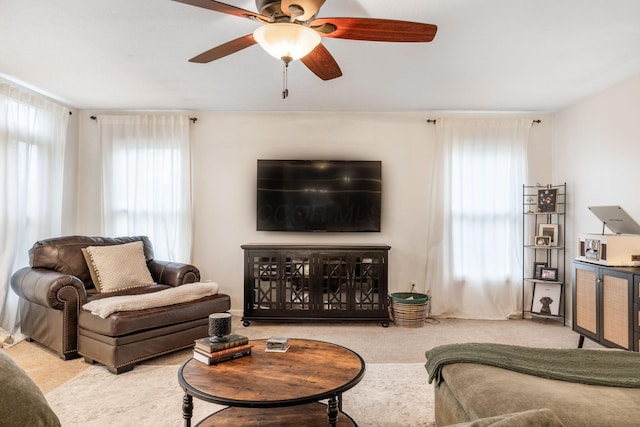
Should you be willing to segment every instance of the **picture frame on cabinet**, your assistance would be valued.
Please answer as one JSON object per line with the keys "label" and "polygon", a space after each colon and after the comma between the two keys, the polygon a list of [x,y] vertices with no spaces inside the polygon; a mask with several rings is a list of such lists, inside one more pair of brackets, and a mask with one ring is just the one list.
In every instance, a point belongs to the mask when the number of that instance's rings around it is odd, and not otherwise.
{"label": "picture frame on cabinet", "polygon": [[543,224],[539,224],[538,231],[538,235],[543,236],[549,236],[551,239],[550,246],[558,246],[558,224],[547,224],[541,223]]}
{"label": "picture frame on cabinet", "polygon": [[557,200],[558,188],[542,188],[538,189],[537,208],[537,213],[557,213]]}
{"label": "picture frame on cabinet", "polygon": [[596,239],[585,239],[585,259],[598,261],[600,258],[600,241]]}
{"label": "picture frame on cabinet", "polygon": [[558,269],[556,268],[551,268],[545,267],[540,269],[540,280],[557,281],[558,279]]}
{"label": "picture frame on cabinet", "polygon": [[550,284],[536,283],[534,287],[533,299],[532,300],[531,312],[534,313],[544,315],[552,315],[556,316],[560,314],[561,286],[560,284]]}
{"label": "picture frame on cabinet", "polygon": [[538,235],[536,236],[535,237],[535,243],[534,243],[536,247],[550,247],[551,245],[551,237],[547,236]]}
{"label": "picture frame on cabinet", "polygon": [[541,277],[541,271],[543,268],[547,268],[548,266],[547,262],[533,262],[533,266],[532,270],[533,276],[531,276],[535,279],[540,279]]}

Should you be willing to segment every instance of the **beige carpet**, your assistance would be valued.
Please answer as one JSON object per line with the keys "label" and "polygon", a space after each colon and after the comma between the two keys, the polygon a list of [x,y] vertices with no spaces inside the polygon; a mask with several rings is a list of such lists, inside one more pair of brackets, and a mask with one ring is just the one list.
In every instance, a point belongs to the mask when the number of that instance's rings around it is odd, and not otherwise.
{"label": "beige carpet", "polygon": [[[103,369],[92,367],[47,395],[47,399],[65,427],[95,426],[106,427],[133,426],[144,427],[169,426],[178,427],[183,425],[182,412],[182,401],[183,393],[177,382],[177,366],[146,366],[138,366],[132,371],[115,377]],[[369,364],[364,378],[357,386],[343,394],[343,410],[361,426],[398,427],[429,426],[433,420],[432,385],[428,384],[423,364]],[[194,399],[193,425],[215,411],[224,407]]]}
{"label": "beige carpet", "polygon": [[[571,329],[553,321],[537,320],[483,321],[445,319],[433,324],[427,323],[423,328],[383,327],[376,323],[335,323],[327,324],[271,323],[256,322],[246,328],[240,325],[238,316],[234,316],[234,332],[246,335],[253,339],[277,335],[330,341],[350,348],[359,353],[367,364],[366,376],[362,382],[344,394],[344,409],[360,426],[427,426],[433,423],[433,388],[427,381],[424,351],[442,344],[464,342],[490,342],[550,348],[575,348],[579,338]],[[109,373],[104,367],[87,365],[80,359],[65,362],[33,343],[24,342],[8,349],[8,353],[30,374],[41,388],[65,427],[82,426],[179,426],[183,424],[181,408],[183,393],[177,382],[177,368],[191,353],[187,349],[143,363],[130,372],[116,376]],[[220,407],[194,399],[194,424]],[[587,340],[584,347],[598,348],[597,345]]]}

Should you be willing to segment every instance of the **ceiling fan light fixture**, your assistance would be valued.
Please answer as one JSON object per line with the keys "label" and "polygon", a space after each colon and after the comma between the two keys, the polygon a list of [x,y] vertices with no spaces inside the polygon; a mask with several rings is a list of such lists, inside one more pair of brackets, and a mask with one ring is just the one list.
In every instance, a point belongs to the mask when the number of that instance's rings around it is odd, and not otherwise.
{"label": "ceiling fan light fixture", "polygon": [[272,24],[266,24],[258,28],[254,31],[253,36],[257,43],[269,54],[278,59],[288,62],[302,58],[308,54],[320,43],[321,39],[320,35],[314,30],[304,25],[289,23],[274,23]]}

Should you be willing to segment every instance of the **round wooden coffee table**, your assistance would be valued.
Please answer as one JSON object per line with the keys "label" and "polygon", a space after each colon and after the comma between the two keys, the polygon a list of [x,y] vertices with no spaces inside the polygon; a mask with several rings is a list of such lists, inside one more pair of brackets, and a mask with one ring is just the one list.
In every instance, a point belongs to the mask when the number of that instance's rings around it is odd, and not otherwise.
{"label": "round wooden coffee table", "polygon": [[[252,425],[297,426],[356,426],[355,422],[342,411],[342,393],[350,389],[360,382],[365,372],[365,361],[356,353],[342,346],[320,341],[301,339],[289,339],[290,347],[285,353],[265,352],[266,340],[255,340],[251,355],[214,365],[208,366],[191,358],[184,362],[178,372],[179,383],[185,392],[183,403],[183,415],[186,427],[190,427],[193,410],[193,397],[209,402],[220,404],[228,407],[211,415],[200,422],[198,426],[248,426]],[[318,402],[328,398],[327,406]]]}

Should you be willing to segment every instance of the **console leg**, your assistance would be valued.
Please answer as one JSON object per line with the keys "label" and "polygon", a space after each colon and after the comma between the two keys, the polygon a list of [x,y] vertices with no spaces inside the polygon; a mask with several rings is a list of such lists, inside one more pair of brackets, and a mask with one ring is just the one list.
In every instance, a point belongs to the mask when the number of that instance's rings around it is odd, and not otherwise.
{"label": "console leg", "polygon": [[578,344],[578,348],[583,348],[584,340],[585,339],[584,335],[580,335]]}
{"label": "console leg", "polygon": [[191,421],[193,410],[193,400],[192,396],[191,396],[186,393],[185,394],[183,398],[183,404],[182,406],[183,410],[184,426],[187,427],[191,427]]}

